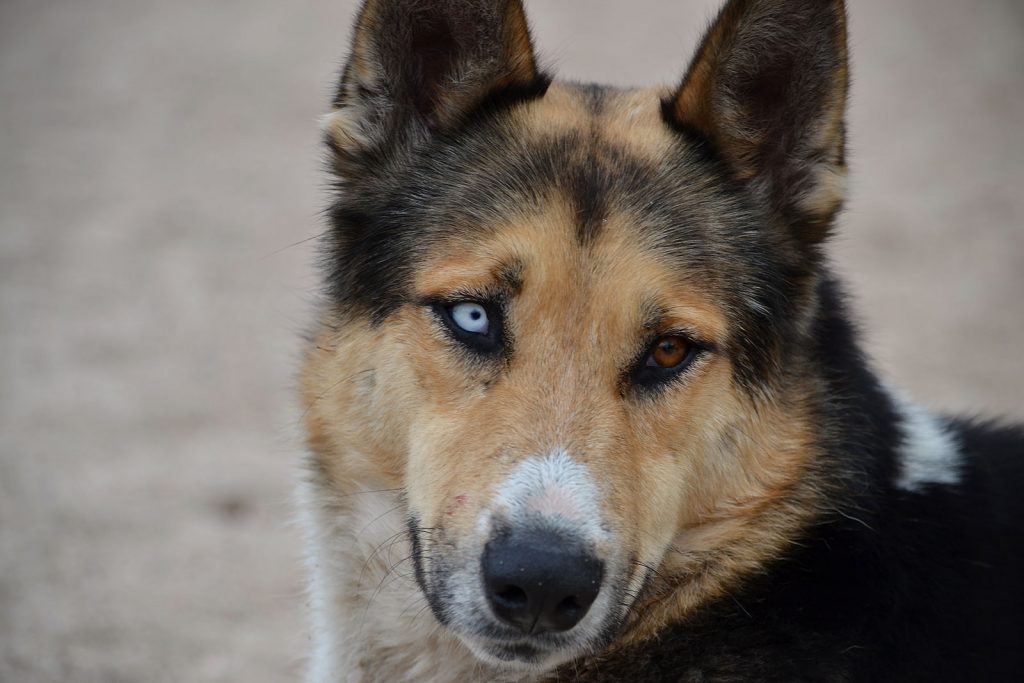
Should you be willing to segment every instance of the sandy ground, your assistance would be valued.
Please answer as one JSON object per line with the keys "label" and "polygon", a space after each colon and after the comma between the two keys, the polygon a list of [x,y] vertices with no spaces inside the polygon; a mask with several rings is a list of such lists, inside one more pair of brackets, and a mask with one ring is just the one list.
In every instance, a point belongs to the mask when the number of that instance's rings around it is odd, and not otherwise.
{"label": "sandy ground", "polygon": [[[290,525],[290,479],[299,458],[291,380],[315,285],[310,242],[289,246],[318,233],[323,199],[316,125],[344,47],[354,3],[313,1],[4,0],[0,7],[0,682],[226,681],[276,682],[298,679],[306,646],[299,532]],[[854,189],[834,258],[852,281],[872,352],[882,368],[916,397],[937,408],[1024,416],[1024,44],[1024,12],[1019,0],[854,0],[852,18],[855,81],[851,128]],[[543,53],[566,76],[619,83],[648,83],[678,78],[714,0],[533,0],[529,3]]]}

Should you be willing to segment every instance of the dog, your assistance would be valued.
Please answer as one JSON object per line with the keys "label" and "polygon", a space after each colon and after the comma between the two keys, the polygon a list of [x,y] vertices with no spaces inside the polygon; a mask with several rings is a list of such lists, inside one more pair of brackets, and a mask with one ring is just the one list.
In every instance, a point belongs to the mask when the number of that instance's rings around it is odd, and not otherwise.
{"label": "dog", "polygon": [[1024,677],[1024,429],[930,414],[881,381],[870,367],[823,249],[843,202],[847,174],[844,125],[849,79],[845,9],[841,0],[728,0],[704,37],[678,87],[631,90],[553,81],[538,64],[521,0],[365,0],[356,22],[349,58],[323,129],[334,183],[323,250],[325,294],[304,358],[300,381],[308,454],[299,505],[309,536],[313,635],[308,681],[1010,681]]}

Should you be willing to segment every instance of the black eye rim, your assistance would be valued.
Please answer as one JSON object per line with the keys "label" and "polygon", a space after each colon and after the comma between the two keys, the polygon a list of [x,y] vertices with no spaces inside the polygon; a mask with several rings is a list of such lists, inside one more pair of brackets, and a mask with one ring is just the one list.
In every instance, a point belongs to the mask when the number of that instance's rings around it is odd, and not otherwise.
{"label": "black eye rim", "polygon": [[[695,339],[693,335],[684,330],[668,330],[660,333],[648,340],[643,351],[634,362],[630,374],[631,385],[642,390],[648,390],[657,389],[679,378],[686,373],[699,358],[711,350],[711,345]],[[675,365],[667,368],[648,363],[659,341],[667,337],[680,337],[687,345],[687,352],[683,359]]]}
{"label": "black eye rim", "polygon": [[[502,306],[497,302],[484,299],[470,298],[459,298],[457,299],[435,299],[426,303],[437,318],[443,322],[449,336],[469,349],[478,353],[488,355],[493,354],[501,350],[503,346],[504,316]],[[478,333],[466,331],[456,323],[452,314],[452,309],[456,306],[462,304],[473,304],[481,306],[488,316],[488,329],[486,333]]]}

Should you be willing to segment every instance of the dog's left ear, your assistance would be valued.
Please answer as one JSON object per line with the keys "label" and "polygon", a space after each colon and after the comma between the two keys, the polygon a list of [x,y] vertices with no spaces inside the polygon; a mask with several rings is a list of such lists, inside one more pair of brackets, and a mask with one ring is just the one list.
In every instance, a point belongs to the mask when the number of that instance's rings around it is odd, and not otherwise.
{"label": "dog's left ear", "polygon": [[707,141],[737,179],[747,184],[780,218],[797,229],[800,239],[813,243],[824,239],[844,198],[846,169],[844,120],[848,82],[845,9],[842,0],[729,0],[704,38],[680,88],[664,105],[665,116],[673,123]]}

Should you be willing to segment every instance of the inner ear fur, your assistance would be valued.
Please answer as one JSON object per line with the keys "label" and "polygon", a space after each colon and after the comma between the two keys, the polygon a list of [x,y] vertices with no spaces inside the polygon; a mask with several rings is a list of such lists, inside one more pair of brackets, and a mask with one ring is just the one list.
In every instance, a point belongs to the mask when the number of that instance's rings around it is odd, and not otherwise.
{"label": "inner ear fur", "polygon": [[744,182],[806,241],[817,242],[825,237],[845,197],[845,112],[849,78],[846,38],[846,18],[843,0],[729,0],[703,39],[680,87],[665,104],[664,110],[673,123],[707,141],[739,181]]}
{"label": "inner ear fur", "polygon": [[354,28],[350,58],[344,69],[332,110],[323,123],[330,143],[341,154],[357,154],[451,128],[486,99],[497,94],[537,94],[547,87],[547,79],[538,71],[525,12],[520,0],[365,0]]}

